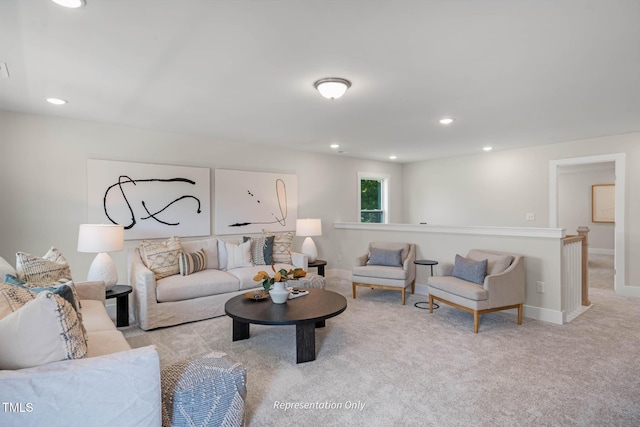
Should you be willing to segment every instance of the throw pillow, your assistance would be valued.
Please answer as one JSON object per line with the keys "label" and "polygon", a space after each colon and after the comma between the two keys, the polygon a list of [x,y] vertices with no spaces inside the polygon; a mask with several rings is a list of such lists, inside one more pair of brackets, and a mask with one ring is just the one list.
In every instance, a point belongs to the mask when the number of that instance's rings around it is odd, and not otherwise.
{"label": "throw pillow", "polygon": [[369,259],[368,264],[371,265],[402,267],[402,253],[403,249],[392,250],[390,249],[382,249],[371,247],[369,254]]}
{"label": "throw pillow", "polygon": [[[87,347],[76,312],[67,301],[49,291],[43,291],[30,301],[0,320],[0,342],[12,344],[0,346],[0,369],[20,369],[32,367],[63,360],[84,358],[87,353]],[[22,288],[12,285],[5,285],[17,289]],[[22,291],[30,292],[23,288]]]}
{"label": "throw pillow", "polygon": [[487,272],[487,260],[475,261],[465,258],[459,255],[456,255],[452,276],[481,285],[483,285]]}
{"label": "throw pillow", "polygon": [[41,258],[22,252],[16,252],[16,268],[17,278],[22,281],[37,284],[49,284],[57,281],[68,282],[71,278],[71,274],[67,260],[57,248],[53,247]]}
{"label": "throw pillow", "polygon": [[233,243],[225,242],[225,245],[228,257],[227,262],[227,270],[243,267],[249,267],[253,266],[251,259],[251,242],[249,241],[244,242],[244,243],[237,245]]}
{"label": "throw pillow", "polygon": [[14,312],[27,303],[35,298],[36,294],[29,291],[22,287],[3,282],[0,285],[0,319],[1,319]]}
{"label": "throw pillow", "polygon": [[202,249],[193,253],[180,252],[179,265],[180,274],[184,276],[192,274],[198,271],[201,271],[207,268],[207,258],[204,249]]}
{"label": "throw pillow", "polygon": [[[274,237],[273,236],[265,237],[267,236],[259,237],[250,237],[244,236],[243,241],[245,242],[251,240],[251,250],[252,260],[254,265],[269,265],[273,262],[273,258],[272,254]],[[267,263],[267,257],[270,260]]]}
{"label": "throw pillow", "polygon": [[141,244],[142,248],[141,252],[146,265],[154,274],[156,280],[180,273],[179,263],[179,259],[182,248],[179,237],[175,236],[163,242],[143,240]]}
{"label": "throw pillow", "polygon": [[466,257],[466,258],[477,261],[480,261],[487,258],[487,275],[492,275],[499,274],[503,272],[510,266],[514,259],[514,256],[509,255],[494,254],[473,249],[475,250],[470,250]]}
{"label": "throw pillow", "polygon": [[270,232],[263,229],[264,236],[274,236],[274,241],[272,251],[272,257],[273,255],[272,263],[281,263],[290,264],[292,263],[291,256],[291,248],[294,235],[294,232],[276,233]]}

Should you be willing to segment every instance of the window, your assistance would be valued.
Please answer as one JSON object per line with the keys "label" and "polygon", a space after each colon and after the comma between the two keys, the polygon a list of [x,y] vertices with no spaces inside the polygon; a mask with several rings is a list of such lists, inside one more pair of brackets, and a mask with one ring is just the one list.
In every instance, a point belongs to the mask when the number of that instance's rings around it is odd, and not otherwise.
{"label": "window", "polygon": [[389,175],[358,172],[359,194],[359,202],[360,222],[367,223],[388,223],[389,218],[388,207],[388,191]]}

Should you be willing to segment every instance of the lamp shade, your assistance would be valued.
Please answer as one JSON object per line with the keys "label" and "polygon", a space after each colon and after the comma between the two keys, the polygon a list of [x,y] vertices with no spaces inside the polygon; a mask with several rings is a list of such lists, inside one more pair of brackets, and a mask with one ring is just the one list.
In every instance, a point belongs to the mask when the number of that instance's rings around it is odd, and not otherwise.
{"label": "lamp shade", "polygon": [[80,252],[93,253],[120,251],[124,249],[124,227],[120,225],[92,224],[81,224],[79,230],[77,250]]}
{"label": "lamp shade", "polygon": [[311,219],[297,219],[296,224],[296,236],[321,236],[322,234],[321,219]]}

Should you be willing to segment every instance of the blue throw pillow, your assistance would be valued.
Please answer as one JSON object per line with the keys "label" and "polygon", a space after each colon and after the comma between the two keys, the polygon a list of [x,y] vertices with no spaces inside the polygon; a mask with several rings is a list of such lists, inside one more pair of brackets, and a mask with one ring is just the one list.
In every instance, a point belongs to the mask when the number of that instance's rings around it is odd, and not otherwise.
{"label": "blue throw pillow", "polygon": [[483,285],[487,272],[487,268],[488,260],[476,261],[471,260],[458,255],[456,255],[452,276],[468,281],[481,285]]}
{"label": "blue throw pillow", "polygon": [[373,247],[370,249],[368,265],[373,265],[402,267],[402,253],[403,249],[392,250],[386,249],[381,249]]}

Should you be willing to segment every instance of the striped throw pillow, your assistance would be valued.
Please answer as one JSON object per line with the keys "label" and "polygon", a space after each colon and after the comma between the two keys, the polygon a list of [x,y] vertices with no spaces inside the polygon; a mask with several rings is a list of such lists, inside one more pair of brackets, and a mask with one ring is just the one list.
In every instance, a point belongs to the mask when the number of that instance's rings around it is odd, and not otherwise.
{"label": "striped throw pillow", "polygon": [[189,275],[207,268],[207,260],[204,248],[192,253],[181,252],[179,259],[179,266],[180,274],[184,276]]}

